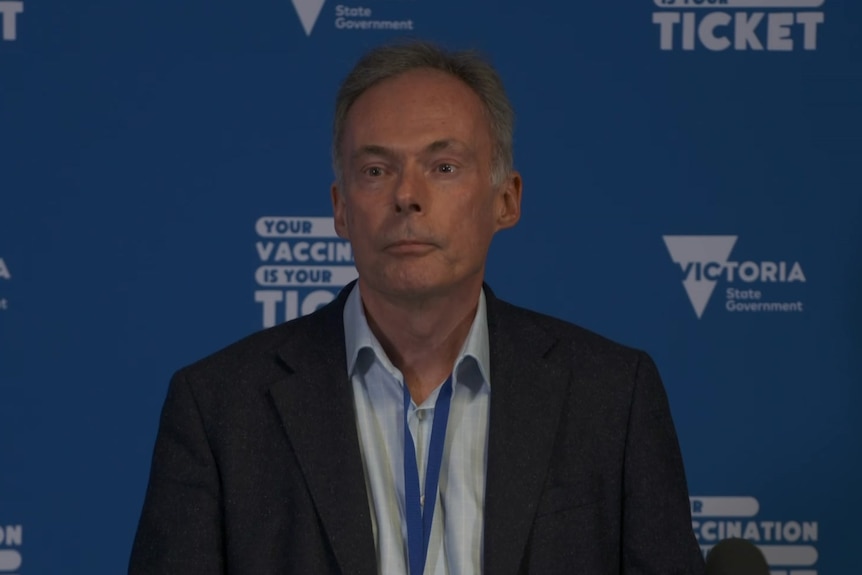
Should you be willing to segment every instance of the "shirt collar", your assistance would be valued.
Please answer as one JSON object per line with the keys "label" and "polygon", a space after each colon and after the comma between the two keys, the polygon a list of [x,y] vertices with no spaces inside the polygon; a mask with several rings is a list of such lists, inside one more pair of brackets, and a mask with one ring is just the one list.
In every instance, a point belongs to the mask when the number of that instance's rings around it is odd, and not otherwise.
{"label": "shirt collar", "polygon": [[[454,383],[469,383],[473,381],[490,384],[490,359],[486,299],[483,289],[480,293],[476,314],[466,339],[454,365]],[[393,366],[379,342],[369,328],[363,307],[358,283],[356,283],[348,296],[343,313],[348,374],[352,376],[361,354],[366,355],[369,351],[391,373],[397,373],[397,369]]]}

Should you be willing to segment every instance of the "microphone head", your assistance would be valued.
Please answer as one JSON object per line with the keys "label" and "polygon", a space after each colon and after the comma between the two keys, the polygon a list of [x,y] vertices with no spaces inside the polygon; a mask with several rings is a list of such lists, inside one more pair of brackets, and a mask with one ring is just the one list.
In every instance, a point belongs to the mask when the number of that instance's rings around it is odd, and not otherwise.
{"label": "microphone head", "polygon": [[737,538],[721,540],[709,552],[706,558],[706,575],[769,575],[770,571],[766,559],[757,546],[746,540]]}

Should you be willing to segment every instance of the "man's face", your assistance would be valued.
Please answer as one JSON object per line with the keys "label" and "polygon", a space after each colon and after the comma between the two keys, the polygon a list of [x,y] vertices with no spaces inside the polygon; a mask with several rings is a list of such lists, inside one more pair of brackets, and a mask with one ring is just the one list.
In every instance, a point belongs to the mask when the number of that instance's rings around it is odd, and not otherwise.
{"label": "man's face", "polygon": [[479,98],[465,83],[448,74],[430,69],[417,69],[384,81],[367,90],[357,99],[347,115],[341,148],[343,181],[331,187],[337,235],[350,240],[363,289],[401,298],[441,296],[480,286],[484,273],[484,264],[493,233],[516,224],[520,214],[521,180],[515,172],[496,187],[491,187],[492,143],[490,127]]}

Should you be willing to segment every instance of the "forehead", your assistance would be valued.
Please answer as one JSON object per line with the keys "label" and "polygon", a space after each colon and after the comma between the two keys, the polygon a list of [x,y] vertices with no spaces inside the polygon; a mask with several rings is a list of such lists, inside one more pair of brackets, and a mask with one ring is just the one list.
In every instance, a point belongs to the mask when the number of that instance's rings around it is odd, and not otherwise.
{"label": "forehead", "polygon": [[[392,145],[397,141],[418,140],[424,138],[465,140],[481,144],[490,137],[490,128],[481,99],[466,83],[454,76],[442,71],[430,69],[416,69],[379,82],[360,95],[351,107],[345,121],[344,145],[350,147],[370,145]],[[372,141],[376,139],[388,139],[393,141]]]}

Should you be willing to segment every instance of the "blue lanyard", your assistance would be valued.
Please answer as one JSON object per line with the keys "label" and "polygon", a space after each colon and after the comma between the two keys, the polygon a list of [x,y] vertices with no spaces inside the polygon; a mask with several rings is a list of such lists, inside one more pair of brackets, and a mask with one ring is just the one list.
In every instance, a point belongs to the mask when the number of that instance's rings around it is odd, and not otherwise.
{"label": "blue lanyard", "polygon": [[405,503],[408,537],[409,575],[423,575],[426,560],[435,506],[452,393],[452,379],[451,374],[441,388],[436,401],[425,479],[424,513],[420,496],[417,460],[413,439],[408,424],[408,415],[412,397],[405,383],[404,387],[404,457]]}

